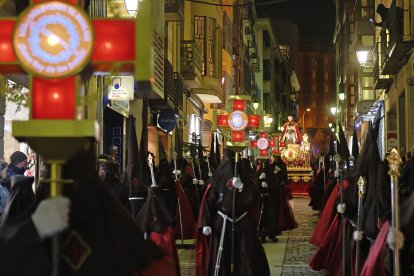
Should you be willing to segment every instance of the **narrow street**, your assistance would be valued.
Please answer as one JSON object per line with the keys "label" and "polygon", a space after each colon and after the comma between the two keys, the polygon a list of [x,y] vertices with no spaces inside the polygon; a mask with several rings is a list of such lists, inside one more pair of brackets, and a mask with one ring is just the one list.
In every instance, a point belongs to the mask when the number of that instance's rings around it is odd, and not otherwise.
{"label": "narrow street", "polygon": [[[269,242],[265,243],[264,246],[268,260],[272,276],[320,275],[324,275],[324,272],[314,272],[309,269],[307,263],[316,250],[314,246],[309,244],[308,241],[316,224],[318,217],[318,212],[313,211],[308,205],[310,198],[295,198],[290,201],[296,220],[300,224],[298,228],[292,231],[284,232],[282,236],[278,236],[279,240],[277,243]],[[186,249],[181,247],[179,241],[176,242],[179,247],[179,255],[181,266],[181,272],[183,276],[190,276],[195,275],[194,266],[194,251],[189,249],[190,241],[188,241]]]}

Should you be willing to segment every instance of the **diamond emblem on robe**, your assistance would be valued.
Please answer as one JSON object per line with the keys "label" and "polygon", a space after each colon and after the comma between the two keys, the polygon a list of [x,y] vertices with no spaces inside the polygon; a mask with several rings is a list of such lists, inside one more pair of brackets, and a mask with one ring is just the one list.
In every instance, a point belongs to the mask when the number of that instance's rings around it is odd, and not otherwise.
{"label": "diamond emblem on robe", "polygon": [[62,257],[71,268],[75,271],[79,270],[79,269],[85,261],[92,251],[90,247],[82,238],[76,231],[72,230],[68,237],[64,243],[62,249]]}

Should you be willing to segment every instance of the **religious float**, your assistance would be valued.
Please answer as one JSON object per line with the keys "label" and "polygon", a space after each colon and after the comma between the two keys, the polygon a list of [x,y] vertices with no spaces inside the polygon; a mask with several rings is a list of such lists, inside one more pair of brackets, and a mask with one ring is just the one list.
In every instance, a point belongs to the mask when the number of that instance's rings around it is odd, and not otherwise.
{"label": "religious float", "polygon": [[292,116],[288,116],[288,121],[284,124],[282,132],[279,139],[279,147],[278,152],[280,152],[281,157],[287,167],[288,175],[288,179],[286,185],[287,190],[294,196],[302,196],[309,195],[307,191],[310,184],[313,179],[313,171],[310,165],[311,155],[311,146],[308,135],[305,133],[302,137],[298,125],[294,120]]}

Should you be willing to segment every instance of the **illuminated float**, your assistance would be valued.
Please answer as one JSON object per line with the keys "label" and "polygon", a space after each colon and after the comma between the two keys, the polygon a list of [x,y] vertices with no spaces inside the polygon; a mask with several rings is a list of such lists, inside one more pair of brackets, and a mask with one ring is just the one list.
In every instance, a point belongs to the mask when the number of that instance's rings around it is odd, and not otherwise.
{"label": "illuminated float", "polygon": [[280,153],[282,159],[286,165],[288,173],[287,188],[292,194],[297,196],[308,195],[307,189],[313,178],[313,172],[310,165],[311,153],[311,149],[312,147],[307,134],[301,135],[298,125],[294,120],[292,116],[288,116],[288,121],[284,124],[282,134],[281,132],[279,143],[279,148],[274,150]]}

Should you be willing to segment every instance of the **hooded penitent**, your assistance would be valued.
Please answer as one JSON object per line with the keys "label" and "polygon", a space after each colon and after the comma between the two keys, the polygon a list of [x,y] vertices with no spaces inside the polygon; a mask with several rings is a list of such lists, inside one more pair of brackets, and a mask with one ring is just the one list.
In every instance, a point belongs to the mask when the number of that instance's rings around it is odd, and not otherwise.
{"label": "hooded penitent", "polygon": [[[232,207],[233,197],[233,193],[236,188],[231,185],[234,172],[234,162],[229,154],[227,158],[221,162],[220,166],[215,171],[207,188],[200,211],[200,216],[198,226],[196,249],[196,276],[214,275],[215,268],[219,270],[217,275],[230,275],[245,276],[261,275],[265,276],[270,274],[266,256],[263,248],[259,241],[256,226],[250,213],[254,203],[254,193],[252,189],[252,181],[250,177],[242,167],[238,166],[238,174],[241,180],[244,184],[242,191],[236,191],[236,200],[235,211]],[[232,274],[231,270],[231,256],[232,224],[229,219],[233,217],[233,212],[235,212],[234,259],[234,270]],[[211,235],[207,236],[203,234],[203,228],[207,226],[211,227],[212,231]],[[223,252],[219,254],[220,243],[222,243]]]}
{"label": "hooded penitent", "polygon": [[[174,271],[170,263],[163,258],[164,254],[151,242],[144,240],[143,235],[136,223],[130,215],[112,195],[108,188],[102,184],[96,171],[96,156],[93,151],[95,145],[92,141],[88,146],[89,150],[82,150],[69,160],[62,170],[62,179],[72,179],[73,183],[63,185],[63,195],[70,199],[70,226],[60,237],[61,256],[60,261],[60,275],[76,275],[80,276],[101,275],[115,276],[134,275],[161,275],[154,271],[161,268],[166,269],[164,276]],[[2,262],[2,275],[17,275],[26,276],[49,275],[51,270],[49,241],[42,242],[38,240],[19,252],[19,243],[5,254],[0,253]],[[36,200],[39,202],[50,195],[48,184],[41,184],[37,192]],[[15,231],[24,230],[23,225],[19,225]],[[31,236],[25,236],[26,240],[21,242],[27,241]],[[13,225],[7,225],[2,227],[13,227]]]}
{"label": "hooded penitent", "polygon": [[129,194],[131,213],[134,217],[138,214],[145,201],[147,193],[147,188],[150,184],[150,180],[148,168],[142,162],[144,159],[141,152],[138,148],[138,145],[135,127],[135,118],[131,116],[127,119],[127,155],[127,160],[126,169],[121,177],[121,182],[129,188]]}

